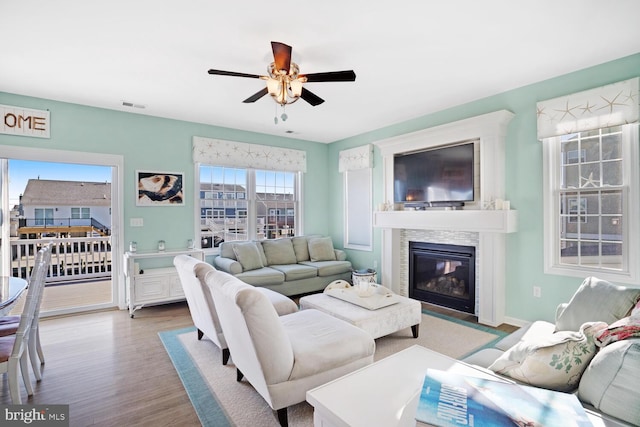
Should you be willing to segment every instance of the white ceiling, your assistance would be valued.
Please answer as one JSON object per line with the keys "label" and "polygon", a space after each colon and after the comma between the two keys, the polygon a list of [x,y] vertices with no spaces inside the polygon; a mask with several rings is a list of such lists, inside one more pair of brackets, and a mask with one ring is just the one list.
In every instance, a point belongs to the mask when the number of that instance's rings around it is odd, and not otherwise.
{"label": "white ceiling", "polygon": [[[0,3],[0,91],[314,141],[331,142],[622,57],[640,52],[640,0],[474,0],[316,1],[232,1],[194,0],[172,1],[142,0],[60,0],[54,1],[24,0]],[[358,79],[351,83],[307,83],[305,87],[327,101],[314,108],[302,100],[286,108],[289,120],[275,125],[276,103],[267,96],[250,105],[240,102],[265,86],[262,80],[208,75],[209,68],[263,75],[272,59],[271,40],[293,45],[293,59],[304,73],[354,69]],[[144,105],[144,109],[122,107],[123,101]]]}

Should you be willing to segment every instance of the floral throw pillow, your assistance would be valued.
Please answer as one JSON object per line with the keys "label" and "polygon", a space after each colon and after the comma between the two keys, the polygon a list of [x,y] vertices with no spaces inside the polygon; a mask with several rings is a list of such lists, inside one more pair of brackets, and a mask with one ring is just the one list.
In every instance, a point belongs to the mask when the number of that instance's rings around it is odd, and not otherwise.
{"label": "floral throw pillow", "polygon": [[596,336],[596,345],[603,347],[614,342],[632,338],[636,338],[640,337],[640,301],[632,311],[630,316],[619,320],[613,323],[605,330],[600,333]]}
{"label": "floral throw pillow", "polygon": [[531,385],[560,391],[569,392],[577,388],[582,374],[596,353],[597,348],[594,342],[594,336],[607,327],[605,322],[589,322],[582,325],[579,331],[560,331],[543,338],[537,338],[531,341],[522,340],[508,350],[488,368],[497,373]]}

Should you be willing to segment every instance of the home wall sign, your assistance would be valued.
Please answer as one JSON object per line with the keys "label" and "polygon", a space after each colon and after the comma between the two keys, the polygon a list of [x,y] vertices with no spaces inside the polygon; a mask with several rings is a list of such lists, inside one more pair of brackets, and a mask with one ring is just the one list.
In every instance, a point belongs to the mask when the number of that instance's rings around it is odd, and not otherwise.
{"label": "home wall sign", "polygon": [[50,111],[28,109],[14,106],[0,105],[0,113],[2,117],[2,121],[0,124],[0,133],[5,134],[45,138],[50,138]]}

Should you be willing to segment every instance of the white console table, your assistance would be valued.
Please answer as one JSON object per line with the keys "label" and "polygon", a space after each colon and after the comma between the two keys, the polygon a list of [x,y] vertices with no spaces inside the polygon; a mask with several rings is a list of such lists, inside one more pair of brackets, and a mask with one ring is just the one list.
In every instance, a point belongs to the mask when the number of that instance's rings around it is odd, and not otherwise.
{"label": "white console table", "polygon": [[[176,270],[172,263],[173,258],[178,255],[185,254],[204,261],[204,251],[200,249],[187,249],[183,250],[174,250],[143,252],[124,252],[124,269],[127,301],[130,317],[133,318],[135,311],[146,305],[160,304],[184,300],[185,296]],[[168,257],[171,261],[171,267],[137,269],[139,260],[163,259]]]}

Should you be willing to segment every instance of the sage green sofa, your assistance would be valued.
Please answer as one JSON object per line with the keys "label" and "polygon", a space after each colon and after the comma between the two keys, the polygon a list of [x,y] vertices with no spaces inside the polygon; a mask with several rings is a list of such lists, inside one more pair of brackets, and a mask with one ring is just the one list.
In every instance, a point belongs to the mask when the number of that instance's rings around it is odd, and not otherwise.
{"label": "sage green sofa", "polygon": [[640,426],[640,388],[637,383],[640,378],[640,289],[616,285],[594,277],[590,277],[585,280],[569,302],[561,304],[556,311],[556,322],[536,321],[506,337],[491,348],[483,349],[463,359],[467,363],[486,368],[516,381],[535,386],[575,393],[585,408],[601,416],[604,426]]}
{"label": "sage green sofa", "polygon": [[214,266],[218,269],[224,271],[253,286],[267,288],[288,296],[299,295],[321,291],[334,280],[351,280],[352,266],[346,259],[346,252],[334,248],[330,237],[312,235],[291,237],[269,240],[241,242],[223,242],[220,246],[220,255],[213,259]]}

